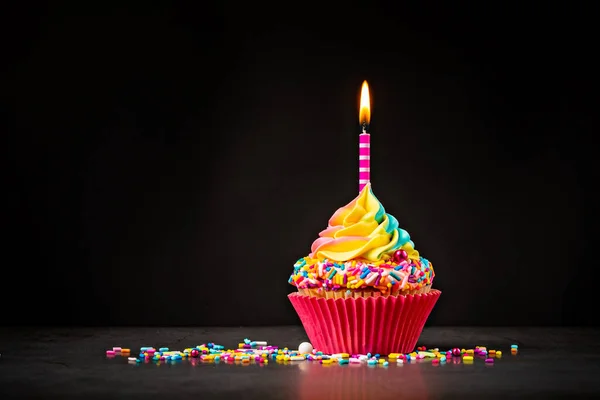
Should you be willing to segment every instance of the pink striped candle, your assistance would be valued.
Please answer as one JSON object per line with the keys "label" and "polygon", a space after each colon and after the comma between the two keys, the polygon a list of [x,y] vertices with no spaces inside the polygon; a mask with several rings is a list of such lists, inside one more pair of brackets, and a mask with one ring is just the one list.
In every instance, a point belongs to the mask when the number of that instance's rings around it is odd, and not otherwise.
{"label": "pink striped candle", "polygon": [[359,134],[359,192],[362,191],[365,185],[370,182],[370,134],[366,133]]}
{"label": "pink striped candle", "polygon": [[368,84],[366,80],[362,83],[359,111],[359,121],[362,127],[362,132],[359,137],[359,192],[361,192],[365,186],[370,182],[370,134],[366,132],[370,121],[370,100]]}

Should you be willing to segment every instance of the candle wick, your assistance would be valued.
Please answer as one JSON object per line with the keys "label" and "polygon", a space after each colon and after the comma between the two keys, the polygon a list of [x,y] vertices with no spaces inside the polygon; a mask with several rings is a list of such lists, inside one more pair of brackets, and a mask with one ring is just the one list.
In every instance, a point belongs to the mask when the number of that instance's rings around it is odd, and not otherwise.
{"label": "candle wick", "polygon": [[365,122],[363,122],[362,127],[362,133],[367,133],[367,123]]}

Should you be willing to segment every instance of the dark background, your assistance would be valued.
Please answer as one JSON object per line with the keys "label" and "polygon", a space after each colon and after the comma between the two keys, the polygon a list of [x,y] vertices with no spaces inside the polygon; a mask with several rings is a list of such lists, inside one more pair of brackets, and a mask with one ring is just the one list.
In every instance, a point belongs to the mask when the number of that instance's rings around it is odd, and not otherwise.
{"label": "dark background", "polygon": [[310,3],[240,4],[224,1],[185,10],[174,5],[139,8],[77,8],[72,5],[12,6],[3,13],[3,94],[8,121],[7,178],[2,295],[2,324],[254,325],[299,323],[286,295],[294,290],[287,282],[294,261],[305,255],[332,213],[357,195],[358,94],[363,79],[370,81],[372,100],[372,185],[378,198],[412,236],[418,250],[436,266],[435,286],[444,292],[428,323],[438,325],[598,325],[598,311],[589,308],[594,296],[591,181],[594,155],[591,127],[592,27],[588,11],[550,6],[465,6],[400,9],[387,5],[342,5],[329,9]]}

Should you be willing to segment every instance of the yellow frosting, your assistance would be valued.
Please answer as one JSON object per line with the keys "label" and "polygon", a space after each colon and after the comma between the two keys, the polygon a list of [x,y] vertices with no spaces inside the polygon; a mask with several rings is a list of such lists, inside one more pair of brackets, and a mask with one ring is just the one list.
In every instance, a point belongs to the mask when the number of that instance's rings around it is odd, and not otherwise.
{"label": "yellow frosting", "polygon": [[419,260],[419,254],[414,248],[414,244],[410,239],[409,233],[398,227],[398,221],[391,215],[387,213],[372,191],[369,182],[355,199],[345,206],[337,210],[329,220],[328,228],[322,231],[312,244],[310,258],[325,259],[341,262],[357,259],[364,259],[372,262],[388,259],[393,252],[399,249],[405,250],[411,260]]}

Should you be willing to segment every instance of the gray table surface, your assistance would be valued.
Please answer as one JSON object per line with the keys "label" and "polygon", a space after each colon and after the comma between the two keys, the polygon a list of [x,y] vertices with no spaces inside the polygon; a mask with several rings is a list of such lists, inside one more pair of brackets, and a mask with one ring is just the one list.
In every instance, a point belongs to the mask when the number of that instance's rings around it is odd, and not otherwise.
{"label": "gray table surface", "polygon": [[[247,366],[183,361],[172,363],[130,365],[125,357],[107,358],[105,351],[115,346],[130,347],[135,355],[141,346],[167,347],[180,350],[210,341],[234,348],[245,338],[265,340],[274,345],[293,348],[307,339],[301,326],[284,327],[196,328],[191,327],[173,328],[0,328],[0,398],[104,398],[186,398],[329,399],[369,399],[516,398],[600,398],[600,330],[569,328],[475,328],[426,327],[418,343],[426,346],[442,348],[483,346],[502,350],[504,354],[492,367],[477,359],[471,364],[449,362],[436,367],[429,362],[371,367],[364,365],[324,366],[314,362],[270,363],[264,366],[253,364]],[[519,355],[510,355],[510,344],[519,344]]]}

